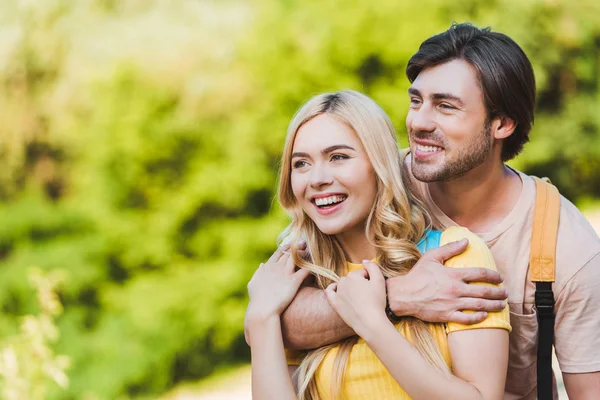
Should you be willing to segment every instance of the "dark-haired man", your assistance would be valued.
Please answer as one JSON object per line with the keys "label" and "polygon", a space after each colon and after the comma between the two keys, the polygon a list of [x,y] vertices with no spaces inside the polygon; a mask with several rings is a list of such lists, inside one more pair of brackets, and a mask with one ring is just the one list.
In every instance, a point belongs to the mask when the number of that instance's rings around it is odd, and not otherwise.
{"label": "dark-haired man", "polygon": [[[532,178],[503,164],[517,155],[528,140],[534,117],[535,81],[531,64],[519,46],[509,36],[465,24],[455,24],[448,30],[426,40],[408,63],[407,75],[412,84],[409,90],[410,106],[406,121],[410,144],[410,154],[407,158],[407,170],[412,178],[414,192],[421,197],[439,229],[458,224],[467,227],[486,241],[505,280],[512,325],[509,367],[505,399],[536,399],[536,356],[538,323],[533,305],[535,288],[528,275],[531,233],[536,190]],[[556,304],[555,348],[570,399],[600,399],[600,313],[596,308],[600,301],[600,239],[573,204],[561,197],[560,216],[556,255],[556,280],[553,287]],[[460,274],[442,267],[441,262],[464,249],[464,244],[457,243],[428,252],[406,276],[389,279],[387,284],[389,305],[397,316],[411,315],[427,321],[474,323],[485,317],[484,311],[495,311],[503,307],[503,293],[488,286],[469,285],[464,282],[483,280],[495,283],[498,277],[480,270],[472,269]],[[325,297],[318,289],[304,288],[283,317],[284,334],[291,348],[311,348],[334,342],[353,334],[329,306]],[[462,313],[464,309],[480,311],[473,314]]]}

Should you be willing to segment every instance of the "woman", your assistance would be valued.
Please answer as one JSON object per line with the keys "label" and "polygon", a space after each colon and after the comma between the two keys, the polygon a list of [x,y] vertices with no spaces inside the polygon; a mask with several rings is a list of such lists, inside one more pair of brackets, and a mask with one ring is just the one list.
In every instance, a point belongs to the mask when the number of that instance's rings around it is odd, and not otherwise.
{"label": "woman", "polygon": [[[279,198],[282,205],[291,215],[292,221],[283,235],[291,246],[277,251],[265,265],[261,265],[249,285],[250,302],[247,319],[253,366],[253,393],[255,399],[278,398],[323,399],[355,398],[432,399],[502,399],[508,358],[508,311],[492,314],[481,324],[468,327],[455,324],[431,324],[412,318],[403,318],[395,325],[388,320],[385,311],[386,299],[384,278],[408,272],[420,255],[416,243],[436,235],[427,229],[426,213],[404,188],[401,176],[401,162],[393,127],[384,112],[367,96],[351,91],[316,96],[300,109],[290,124],[284,150],[280,175]],[[313,350],[303,356],[296,372],[297,391],[288,375],[281,336],[279,315],[291,301],[309,270],[318,286],[325,289],[329,303],[358,336],[336,344]],[[446,266],[484,265],[494,269],[493,260],[485,244],[476,236],[461,228],[450,228],[441,235],[441,244],[467,237],[471,243],[466,252],[448,261]],[[300,255],[303,240],[311,260],[305,260]],[[296,273],[295,264],[302,268]]]}

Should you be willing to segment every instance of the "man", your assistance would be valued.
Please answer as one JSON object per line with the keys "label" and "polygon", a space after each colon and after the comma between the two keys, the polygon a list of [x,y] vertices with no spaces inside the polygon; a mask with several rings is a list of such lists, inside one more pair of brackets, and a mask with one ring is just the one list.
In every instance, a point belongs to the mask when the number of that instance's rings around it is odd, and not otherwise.
{"label": "man", "polygon": [[[439,229],[454,225],[465,226],[483,238],[493,253],[498,269],[504,277],[511,314],[510,357],[505,399],[536,399],[536,357],[538,324],[534,307],[535,285],[529,281],[528,270],[535,192],[533,179],[503,164],[517,155],[528,140],[534,117],[535,95],[535,79],[530,62],[517,44],[505,35],[465,24],[455,24],[449,30],[426,40],[407,65],[407,75],[412,84],[409,90],[410,106],[406,121],[410,144],[406,165],[414,193],[421,197]],[[556,280],[553,287],[556,304],[555,347],[569,399],[600,399],[600,313],[595,309],[600,302],[600,239],[573,204],[561,196],[560,217],[556,255]],[[466,283],[474,281],[498,282],[500,276],[477,268],[461,271],[446,269],[441,265],[446,259],[464,250],[466,243],[455,243],[426,253],[407,275],[389,279],[387,285],[390,309],[398,316],[413,316],[432,322],[476,323],[487,317],[485,311],[497,311],[504,307],[504,293],[502,289]],[[284,337],[289,347],[298,349],[313,348],[337,341],[354,334],[332,310],[320,288],[304,287],[283,316]],[[469,315],[461,310],[478,311]]]}

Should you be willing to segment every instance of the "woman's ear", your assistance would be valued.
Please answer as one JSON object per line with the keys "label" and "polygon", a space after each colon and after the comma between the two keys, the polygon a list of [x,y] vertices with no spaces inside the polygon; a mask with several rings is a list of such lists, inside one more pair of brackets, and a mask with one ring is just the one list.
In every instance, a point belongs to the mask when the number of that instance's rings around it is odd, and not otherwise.
{"label": "woman's ear", "polygon": [[499,117],[494,121],[493,128],[493,134],[495,139],[505,139],[511,135],[514,131],[516,129],[517,125],[516,121],[510,118],[506,117]]}

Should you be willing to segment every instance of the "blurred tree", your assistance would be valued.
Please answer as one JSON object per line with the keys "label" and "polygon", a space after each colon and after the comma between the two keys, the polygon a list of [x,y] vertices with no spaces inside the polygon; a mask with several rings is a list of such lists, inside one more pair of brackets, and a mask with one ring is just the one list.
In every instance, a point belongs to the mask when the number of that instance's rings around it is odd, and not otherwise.
{"label": "blurred tree", "polygon": [[17,316],[31,311],[35,304],[27,288],[25,266],[68,270],[69,280],[59,293],[66,309],[58,324],[62,332],[58,351],[69,355],[73,363],[68,394],[55,393],[58,399],[141,397],[163,392],[179,381],[204,377],[221,366],[247,360],[248,351],[243,338],[243,316],[246,304],[246,284],[256,266],[274,251],[275,239],[287,220],[275,201],[277,168],[287,125],[299,104],[317,92],[347,88],[362,90],[376,99],[389,113],[404,143],[408,84],[404,72],[407,61],[424,39],[447,28],[452,21],[469,21],[505,32],[520,43],[533,61],[539,83],[538,110],[531,142],[513,165],[536,174],[549,176],[573,200],[600,196],[600,180],[595,173],[600,159],[599,115],[600,11],[596,2],[538,1],[464,1],[459,3],[425,0],[420,2],[316,0],[197,1],[105,0],[27,2],[7,0],[0,11],[0,217],[0,334],[13,333]]}

